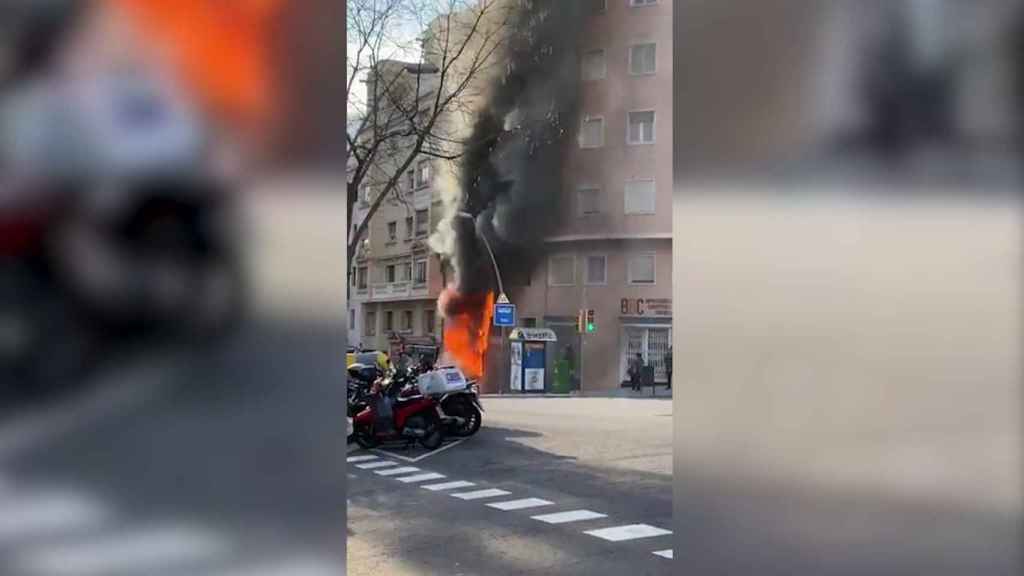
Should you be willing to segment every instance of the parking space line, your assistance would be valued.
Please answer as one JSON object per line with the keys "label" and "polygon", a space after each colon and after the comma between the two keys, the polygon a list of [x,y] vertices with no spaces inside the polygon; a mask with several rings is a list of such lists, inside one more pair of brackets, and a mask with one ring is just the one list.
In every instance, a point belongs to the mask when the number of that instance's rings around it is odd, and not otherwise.
{"label": "parking space line", "polygon": [[383,476],[389,476],[394,475],[403,474],[420,471],[420,469],[415,467],[400,467],[396,468],[391,468],[384,470],[375,471],[376,474]]}
{"label": "parking space line", "polygon": [[634,524],[587,531],[583,533],[609,541],[615,542],[660,536],[671,534],[671,531],[644,524]]}
{"label": "parking space line", "polygon": [[431,472],[429,473],[424,473],[411,476],[397,478],[398,481],[405,483],[413,483],[434,480],[445,478],[445,475]]}
{"label": "parking space line", "polygon": [[525,499],[515,500],[503,502],[491,503],[486,505],[499,510],[510,511],[552,505],[553,502],[537,498],[527,498]]}
{"label": "parking space line", "polygon": [[604,518],[608,515],[587,510],[574,510],[563,512],[534,516],[530,518],[550,524],[560,524],[581,521]]}
{"label": "parking space line", "polygon": [[353,463],[366,461],[373,460],[377,460],[379,457],[375,455],[359,455],[347,457],[346,462],[349,463]]}
{"label": "parking space line", "polygon": [[389,461],[378,461],[362,464],[357,464],[356,467],[365,470],[385,467],[390,466],[396,466],[397,463]]}
{"label": "parking space line", "polygon": [[508,495],[512,493],[498,489],[483,489],[485,490],[480,490],[468,492],[451,494],[452,497],[458,498],[464,500],[474,500]]}
{"label": "parking space line", "polygon": [[673,552],[672,548],[667,550],[663,550],[654,552],[653,554],[662,557],[669,559],[673,559]]}
{"label": "parking space line", "polygon": [[421,486],[422,488],[433,491],[439,491],[462,488],[475,486],[475,483],[467,481],[454,481],[442,483]]}

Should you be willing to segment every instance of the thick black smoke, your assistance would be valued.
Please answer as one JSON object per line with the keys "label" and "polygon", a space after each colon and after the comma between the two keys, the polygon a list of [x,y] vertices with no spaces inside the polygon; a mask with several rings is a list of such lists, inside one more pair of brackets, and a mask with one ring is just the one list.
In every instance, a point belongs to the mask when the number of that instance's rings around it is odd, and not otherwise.
{"label": "thick black smoke", "polygon": [[578,41],[586,0],[527,0],[515,21],[509,45],[507,73],[494,81],[490,100],[475,120],[460,176],[464,199],[462,210],[474,216],[476,227],[467,219],[455,220],[455,267],[459,272],[458,292],[467,293],[486,291],[495,287],[492,265],[477,233],[484,235],[492,247],[506,285],[521,284],[543,255],[543,239],[558,227],[561,210],[564,145],[574,137],[578,123],[579,97]]}

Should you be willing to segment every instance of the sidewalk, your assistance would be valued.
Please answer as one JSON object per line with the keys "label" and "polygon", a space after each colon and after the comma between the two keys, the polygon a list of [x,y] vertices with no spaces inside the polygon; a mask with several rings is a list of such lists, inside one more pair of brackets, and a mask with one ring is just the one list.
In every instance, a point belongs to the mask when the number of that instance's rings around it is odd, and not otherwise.
{"label": "sidewalk", "polygon": [[572,398],[576,397],[603,398],[672,399],[672,390],[661,386],[656,386],[653,397],[649,387],[643,389],[639,392],[635,392],[628,388],[623,388],[612,390],[600,390],[591,392],[585,391],[581,392],[575,391],[567,394],[545,393],[533,393],[511,392],[500,394],[495,393],[481,394],[481,398]]}

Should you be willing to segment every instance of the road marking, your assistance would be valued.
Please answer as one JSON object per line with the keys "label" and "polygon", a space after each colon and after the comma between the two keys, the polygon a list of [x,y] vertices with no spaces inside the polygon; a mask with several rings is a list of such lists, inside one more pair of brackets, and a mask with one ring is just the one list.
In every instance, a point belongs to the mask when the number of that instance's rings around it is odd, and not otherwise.
{"label": "road marking", "polygon": [[574,510],[563,512],[541,515],[530,517],[533,519],[552,524],[559,524],[603,518],[608,515],[587,510]]}
{"label": "road marking", "polygon": [[656,554],[655,555],[670,559],[673,559],[673,552],[672,548],[667,550],[657,551],[652,554]]}
{"label": "road marking", "polygon": [[400,482],[407,483],[411,483],[435,480],[445,478],[445,475],[437,473],[424,473],[411,476],[397,478]]}
{"label": "road marking", "polygon": [[384,470],[376,471],[375,473],[382,476],[389,476],[394,475],[403,474],[420,471],[420,469],[415,467],[400,467],[396,468],[391,468]]}
{"label": "road marking", "polygon": [[49,492],[40,494],[20,495],[11,494],[0,498],[0,542],[7,542],[21,538],[36,538],[47,533],[76,531],[97,526],[110,519],[110,513],[96,500],[70,492]]}
{"label": "road marking", "polygon": [[356,467],[362,469],[372,469],[385,467],[390,466],[396,466],[398,463],[387,461],[379,461],[362,464],[357,464]]}
{"label": "road marking", "polygon": [[509,495],[510,492],[498,489],[483,489],[485,490],[480,490],[468,492],[451,494],[451,496],[457,498],[465,500],[472,500]]}
{"label": "road marking", "polygon": [[111,574],[147,574],[172,570],[176,565],[186,566],[194,562],[213,562],[224,559],[230,552],[228,543],[216,534],[197,527],[183,526],[166,526],[107,535],[95,538],[63,544],[35,547],[18,556],[18,566],[23,573],[51,576],[95,576]]}
{"label": "road marking", "polygon": [[615,542],[660,536],[671,534],[671,531],[644,524],[634,524],[587,531],[583,533],[609,541]]}
{"label": "road marking", "polygon": [[349,463],[353,463],[366,461],[373,460],[377,460],[379,456],[373,455],[359,455],[347,457],[346,462]]}
{"label": "road marking", "polygon": [[399,455],[383,449],[373,449],[373,451],[384,456],[396,458],[411,463],[415,463],[431,456],[434,456],[467,440],[467,438],[461,438],[461,439],[453,441],[439,448],[416,457],[410,457]]}
{"label": "road marking", "polygon": [[515,500],[511,501],[494,503],[487,504],[486,506],[505,511],[510,511],[552,505],[554,502],[536,498],[527,498],[525,499]]}
{"label": "road marking", "polygon": [[422,486],[422,488],[433,491],[440,491],[475,486],[475,483],[466,481],[454,481],[442,483]]}

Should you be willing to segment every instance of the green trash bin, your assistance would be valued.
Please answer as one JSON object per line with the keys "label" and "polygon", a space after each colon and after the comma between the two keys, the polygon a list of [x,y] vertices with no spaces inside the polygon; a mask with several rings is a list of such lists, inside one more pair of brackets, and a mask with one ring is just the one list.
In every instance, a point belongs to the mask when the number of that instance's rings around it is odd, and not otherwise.
{"label": "green trash bin", "polygon": [[553,383],[551,392],[559,394],[566,394],[570,392],[572,387],[572,382],[568,360],[560,360],[555,362]]}

